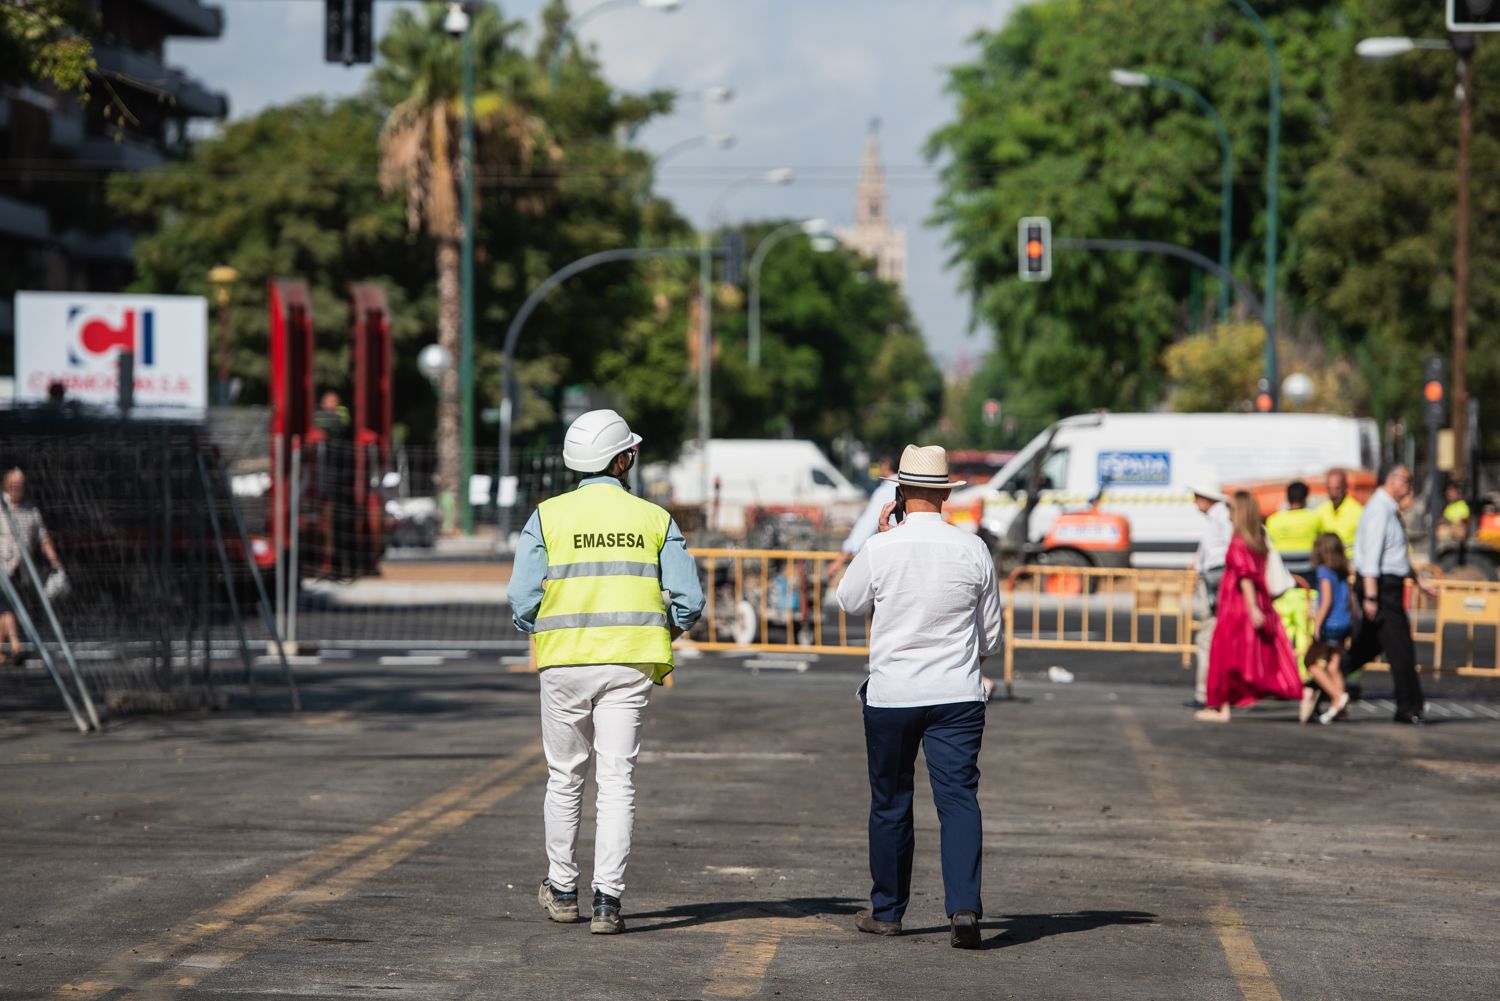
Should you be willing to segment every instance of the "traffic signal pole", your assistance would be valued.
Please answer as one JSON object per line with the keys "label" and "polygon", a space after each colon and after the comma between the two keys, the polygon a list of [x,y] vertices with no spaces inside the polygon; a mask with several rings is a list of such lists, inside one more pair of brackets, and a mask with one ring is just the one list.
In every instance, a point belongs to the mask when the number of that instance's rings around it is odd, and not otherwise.
{"label": "traffic signal pole", "polygon": [[1452,426],[1454,441],[1454,472],[1459,479],[1466,479],[1468,453],[1466,435],[1468,421],[1466,376],[1468,329],[1467,319],[1470,275],[1469,257],[1470,209],[1470,154],[1473,106],[1473,77],[1472,60],[1475,43],[1474,35],[1454,34],[1452,43],[1458,55],[1462,93],[1461,101],[1457,172],[1457,198],[1455,256],[1455,292],[1453,312],[1452,359]]}

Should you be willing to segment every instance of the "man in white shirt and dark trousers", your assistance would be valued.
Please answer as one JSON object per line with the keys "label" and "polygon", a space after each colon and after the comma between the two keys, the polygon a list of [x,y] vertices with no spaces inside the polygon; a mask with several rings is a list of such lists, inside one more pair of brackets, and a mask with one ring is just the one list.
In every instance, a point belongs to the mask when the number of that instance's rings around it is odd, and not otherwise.
{"label": "man in white shirt and dark trousers", "polygon": [[1216,620],[1218,589],[1223,576],[1226,556],[1233,533],[1226,496],[1217,482],[1202,481],[1191,487],[1196,507],[1208,520],[1194,557],[1194,567],[1201,592],[1197,599],[1203,613],[1200,619],[1196,636],[1196,675],[1193,705],[1198,709],[1206,705],[1206,690],[1209,656]]}
{"label": "man in white shirt and dark trousers", "polygon": [[1412,476],[1409,467],[1399,463],[1382,471],[1380,487],[1371,495],[1360,518],[1354,541],[1354,566],[1363,619],[1341,671],[1347,675],[1359,670],[1383,651],[1389,663],[1396,707],[1394,723],[1420,725],[1424,724],[1425,701],[1416,669],[1411,627],[1404,605],[1405,580],[1409,578],[1429,597],[1437,597],[1436,587],[1415,576],[1409,559],[1407,538],[1400,512],[1400,502],[1411,494]]}
{"label": "man in white shirt and dark trousers", "polygon": [[[945,905],[954,948],[977,948],[980,938],[982,829],[977,793],[986,696],[979,667],[1000,648],[1003,627],[994,559],[978,537],[943,522],[941,508],[951,489],[965,484],[949,479],[946,452],[939,446],[906,447],[895,477],[898,497],[880,517],[878,531],[853,559],[838,588],[838,603],[846,613],[862,615],[873,610],[869,677],[861,689],[872,800],[869,821],[871,908],[858,916],[857,928],[873,934],[898,935],[909,898],[914,842],[913,819],[914,767],[919,746],[924,752],[940,822]],[[893,512],[899,524],[888,524]]]}

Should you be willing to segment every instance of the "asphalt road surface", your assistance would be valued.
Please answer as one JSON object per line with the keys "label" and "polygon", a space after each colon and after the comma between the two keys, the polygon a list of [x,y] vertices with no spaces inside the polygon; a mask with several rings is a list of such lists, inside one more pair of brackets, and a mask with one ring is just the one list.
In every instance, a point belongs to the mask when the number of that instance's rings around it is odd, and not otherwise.
{"label": "asphalt road surface", "polygon": [[[1047,661],[1027,660],[1015,700],[990,704],[980,786],[986,833],[984,949],[970,954],[948,948],[932,803],[919,776],[914,898],[901,939],[857,934],[851,916],[864,903],[867,788],[856,688],[861,664],[846,660],[703,658],[682,661],[674,688],[655,690],[643,741],[635,845],[624,903],[628,934],[610,939],[546,921],[534,899],[544,868],[535,677],[488,656],[329,660],[299,669],[307,711],[135,717],[90,738],[70,733],[54,712],[0,715],[0,999],[73,998],[796,998],[1495,998],[1500,980],[1500,857],[1500,693],[1454,701],[1425,729],[1394,727],[1377,700],[1334,727],[1297,727],[1290,705],[1259,706],[1226,726],[1193,723],[1176,685],[1138,683],[1077,658],[1052,658],[1079,675],[1072,685],[1038,681]],[[581,855],[592,858],[590,801]]]}

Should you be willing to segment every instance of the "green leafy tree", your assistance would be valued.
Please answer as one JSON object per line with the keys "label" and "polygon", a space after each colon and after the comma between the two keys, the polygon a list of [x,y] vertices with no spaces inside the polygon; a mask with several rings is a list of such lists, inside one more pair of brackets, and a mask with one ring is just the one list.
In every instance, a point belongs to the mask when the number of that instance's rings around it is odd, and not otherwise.
{"label": "green leafy tree", "polygon": [[316,331],[316,376],[321,386],[343,387],[348,372],[346,289],[350,281],[378,280],[391,296],[396,359],[407,361],[396,370],[400,420],[420,427],[431,422],[432,393],[409,362],[430,335],[433,319],[430,256],[406,238],[403,206],[398,199],[383,195],[376,182],[379,131],[386,112],[376,101],[365,97],[332,102],[314,98],[266,110],[251,118],[225,125],[220,135],[197,143],[186,160],[151,172],[115,174],[109,182],[110,202],[141,228],[133,249],[137,274],[133,291],[208,295],[208,270],[216,264],[231,264],[242,276],[232,291],[232,372],[246,383],[242,399],[252,402],[267,399],[266,288],[272,278],[299,278],[310,285]]}
{"label": "green leafy tree", "polygon": [[89,37],[97,28],[97,18],[91,5],[81,0],[8,0],[0,8],[0,78],[12,83],[25,82],[48,84],[62,91],[83,94],[88,89],[89,77],[97,67]]}
{"label": "green leafy tree", "polygon": [[[1340,345],[1353,352],[1370,384],[1372,409],[1377,416],[1420,420],[1421,361],[1426,354],[1450,354],[1454,291],[1458,109],[1454,94],[1454,60],[1450,52],[1418,52],[1377,65],[1362,62],[1353,53],[1354,40],[1366,35],[1444,36],[1442,6],[1407,0],[1374,0],[1351,10],[1344,52],[1328,67],[1331,84],[1329,119],[1337,133],[1330,156],[1308,175],[1309,207],[1297,223],[1297,239],[1306,248],[1297,265],[1309,299],[1330,322]],[[1468,371],[1470,396],[1481,401],[1485,428],[1500,427],[1492,401],[1500,399],[1500,235],[1487,221],[1500,217],[1500,190],[1488,183],[1485,165],[1500,157],[1500,108],[1488,83],[1500,79],[1500,50],[1493,35],[1480,36],[1474,63],[1477,95],[1474,118]]]}
{"label": "green leafy tree", "polygon": [[[827,445],[846,435],[880,448],[900,445],[937,422],[943,379],[930,356],[898,287],[874,276],[873,262],[843,248],[819,254],[805,237],[787,238],[766,256],[761,276],[761,366],[749,367],[747,316],[744,308],[720,309],[714,319],[719,348],[714,396],[716,433],[729,437],[808,437]],[[781,221],[748,228],[744,235],[748,255]]]}
{"label": "green leafy tree", "polygon": [[[977,319],[995,333],[995,360],[976,376],[975,390],[1002,400],[1009,412],[1044,417],[1102,406],[1117,408],[1153,406],[1166,388],[1161,356],[1168,344],[1196,325],[1186,312],[1192,277],[1185,266],[1153,256],[1057,251],[1050,283],[1019,282],[1014,232],[1020,216],[1049,215],[1057,236],[1122,237],[1167,241],[1217,256],[1219,149],[1210,124],[1200,110],[1161,88],[1126,90],[1110,82],[1109,70],[1121,66],[1173,77],[1196,88],[1217,106],[1231,133],[1236,163],[1234,222],[1235,270],[1258,287],[1263,265],[1267,58],[1253,26],[1229,3],[1047,0],[1016,9],[1001,29],[976,35],[977,57],[952,71],[949,88],[956,101],[956,119],[933,134],[927,151],[942,163],[943,189],[933,219],[945,227]],[[1281,48],[1283,101],[1283,220],[1302,212],[1300,172],[1323,155],[1328,140],[1326,67],[1347,36],[1342,3],[1257,3]],[[1294,271],[1302,247],[1283,238],[1283,271]]]}

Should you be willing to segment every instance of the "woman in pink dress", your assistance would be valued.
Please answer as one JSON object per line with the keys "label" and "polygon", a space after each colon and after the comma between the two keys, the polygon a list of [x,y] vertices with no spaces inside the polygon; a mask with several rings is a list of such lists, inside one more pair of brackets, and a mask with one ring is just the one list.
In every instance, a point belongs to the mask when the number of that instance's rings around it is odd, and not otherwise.
{"label": "woman in pink dress", "polygon": [[1234,534],[1226,556],[1225,570],[1218,597],[1218,619],[1211,644],[1207,682],[1207,707],[1195,713],[1195,719],[1211,722],[1229,722],[1231,706],[1246,706],[1265,696],[1297,701],[1302,687],[1293,650],[1268,592],[1265,575],[1268,548],[1258,506],[1250,492],[1235,492],[1230,505]]}

